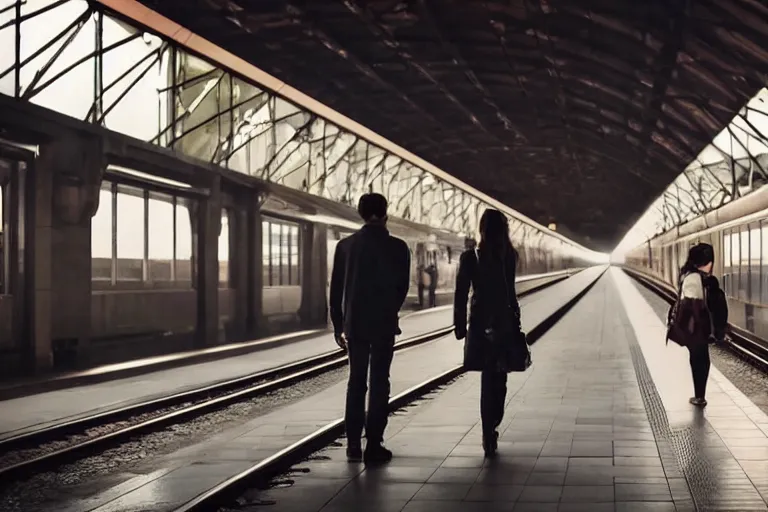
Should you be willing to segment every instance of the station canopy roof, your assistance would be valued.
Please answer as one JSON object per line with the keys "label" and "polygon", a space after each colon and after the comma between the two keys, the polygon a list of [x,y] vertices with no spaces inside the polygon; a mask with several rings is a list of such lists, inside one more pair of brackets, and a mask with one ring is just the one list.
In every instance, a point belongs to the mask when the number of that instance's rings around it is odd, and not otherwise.
{"label": "station canopy roof", "polygon": [[379,1],[185,0],[142,0],[144,4],[179,23],[544,225],[555,223],[560,232],[596,250],[610,251],[646,210],[764,85],[768,74],[768,4],[761,0],[518,0],[494,1],[446,0]]}

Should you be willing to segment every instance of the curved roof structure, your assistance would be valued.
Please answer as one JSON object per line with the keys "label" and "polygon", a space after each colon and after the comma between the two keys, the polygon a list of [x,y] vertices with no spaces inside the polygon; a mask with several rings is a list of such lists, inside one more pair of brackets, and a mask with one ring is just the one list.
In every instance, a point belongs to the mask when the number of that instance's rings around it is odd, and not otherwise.
{"label": "curved roof structure", "polygon": [[666,188],[765,83],[768,70],[768,5],[758,0],[520,0],[478,2],[466,0],[363,1],[142,0],[144,4],[388,138],[485,193],[545,225],[553,221],[567,235],[597,250],[611,250],[644,210]]}

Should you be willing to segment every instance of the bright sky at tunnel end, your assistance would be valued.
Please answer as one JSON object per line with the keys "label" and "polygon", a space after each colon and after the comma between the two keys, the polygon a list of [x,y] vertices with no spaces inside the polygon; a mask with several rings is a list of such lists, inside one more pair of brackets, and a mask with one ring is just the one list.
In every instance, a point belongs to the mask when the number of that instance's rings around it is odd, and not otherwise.
{"label": "bright sky at tunnel end", "polygon": [[755,129],[764,134],[768,134],[768,88],[763,88],[742,108],[742,113],[746,112],[749,124],[745,123],[738,114],[733,119],[701,152],[688,166],[651,205],[628,232],[610,255],[611,261],[621,263],[628,252],[663,232],[663,215],[661,209],[664,193],[676,186],[693,190],[684,175],[685,171],[693,171],[724,161],[724,153],[735,159],[743,158],[748,155],[747,150],[754,156],[768,153],[768,145],[757,136]]}

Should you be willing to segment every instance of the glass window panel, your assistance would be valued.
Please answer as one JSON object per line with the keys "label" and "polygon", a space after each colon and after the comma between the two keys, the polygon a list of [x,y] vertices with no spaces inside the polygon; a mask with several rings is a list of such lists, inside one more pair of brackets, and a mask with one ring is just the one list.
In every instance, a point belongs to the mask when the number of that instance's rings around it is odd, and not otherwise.
{"label": "glass window panel", "polygon": [[[146,33],[141,37],[133,40],[105,54],[103,60],[103,81],[105,89],[114,83],[114,85],[104,92],[103,102],[105,110],[110,109],[105,118],[106,128],[146,141],[152,140],[168,122],[169,108],[167,104],[168,94],[158,92],[168,87],[170,74],[170,50],[164,51],[162,58],[155,62],[155,56],[142,60],[157,50],[162,45],[162,39]],[[136,29],[105,16],[103,28],[105,46],[123,40],[136,32]]]}
{"label": "glass window panel", "polygon": [[[0,31],[0,48],[4,48],[0,55],[0,73],[16,65],[16,32],[13,25],[9,25],[8,27]],[[11,72],[0,78],[0,93],[9,96],[15,96],[15,73]],[[11,6],[7,0],[5,1],[0,1],[0,25],[5,25],[12,22],[16,17],[16,9],[3,9]]]}
{"label": "glass window panel", "polygon": [[731,230],[730,235],[731,258],[730,263],[730,294],[735,297],[738,293],[739,268],[740,240],[738,232]]}
{"label": "glass window panel", "polygon": [[263,281],[262,286],[271,286],[270,275],[270,235],[271,223],[267,221],[262,221],[262,277]]}
{"label": "glass window panel", "polygon": [[291,284],[289,273],[290,271],[290,264],[289,253],[291,240],[290,235],[290,226],[283,224],[281,232],[281,253],[280,255],[281,267],[280,271],[281,275],[281,284],[285,286]]}
{"label": "glass window panel", "polygon": [[726,294],[731,295],[731,289],[730,289],[732,278],[732,270],[731,237],[730,232],[726,230],[723,234],[723,264],[724,268],[723,273],[723,289]]}
{"label": "glass window panel", "polygon": [[175,274],[177,283],[185,283],[191,285],[192,281],[192,245],[193,243],[191,221],[189,208],[185,200],[181,199],[177,199],[176,212],[176,258],[175,262],[176,268]]}
{"label": "glass window panel", "polygon": [[112,184],[108,182],[104,182],[100,191],[99,204],[96,214],[91,218],[91,241],[92,279],[102,281],[111,281],[112,275],[112,252],[113,230],[113,195],[111,190]]}
{"label": "glass window panel", "polygon": [[221,214],[221,228],[218,239],[218,253],[219,275],[219,282],[221,286],[228,287],[230,282],[230,231],[229,214],[224,208]]}
{"label": "glass window panel", "polygon": [[740,261],[743,272],[749,267],[749,261],[750,255],[749,251],[750,247],[750,240],[749,233],[746,228],[741,228],[741,232],[740,236],[741,242],[741,246]]}
{"label": "glass window panel", "polygon": [[[84,119],[95,99],[94,80],[95,67],[93,58],[86,60],[68,71],[29,100],[33,103],[79,119]],[[91,16],[86,19],[82,28],[68,45],[64,48],[64,41],[74,32],[70,32],[22,68],[21,73],[22,90],[26,91],[46,63],[60,52],[49,68],[45,71],[35,87],[39,87],[95,50],[95,18]],[[88,8],[87,2],[78,0],[63,3],[63,4],[40,15],[30,18],[22,24],[21,59],[25,59],[44,46],[51,38],[64,30]],[[22,15],[37,11],[53,2],[49,0],[42,0],[22,3]]]}
{"label": "glass window panel", "polygon": [[120,185],[117,192],[117,276],[117,280],[139,281],[143,280],[143,270],[145,239],[145,206],[143,190],[137,188]]}
{"label": "glass window panel", "polygon": [[148,276],[150,281],[172,281],[172,276],[174,221],[173,197],[165,194],[151,193],[148,203],[148,224],[149,228],[148,237]]}
{"label": "glass window panel", "polygon": [[739,272],[740,276],[739,281],[739,292],[738,297],[743,300],[748,300],[749,268],[749,246],[750,248],[749,233],[746,228],[742,226],[740,236],[740,267]]}
{"label": "glass window panel", "polygon": [[751,302],[755,302],[759,301],[760,295],[760,271],[761,249],[761,233],[759,228],[754,223],[750,227],[750,280],[749,299]]}
{"label": "glass window panel", "polygon": [[270,226],[271,238],[271,259],[270,280],[271,286],[280,286],[280,236],[281,224],[272,222]]}
{"label": "glass window panel", "polygon": [[299,266],[300,256],[299,229],[298,226],[291,226],[290,234],[291,238],[291,272],[292,284],[295,285],[300,285],[300,264]]}
{"label": "glass window panel", "polygon": [[760,271],[761,281],[760,304],[768,304],[768,272],[764,272],[768,263],[768,224],[764,220],[761,224],[761,256]]}
{"label": "glass window panel", "polygon": [[9,258],[8,235],[9,235],[8,222],[12,216],[5,213],[6,203],[5,204],[6,186],[0,186],[0,274],[0,293],[6,294],[11,293],[7,279],[9,272],[8,265],[10,261]]}

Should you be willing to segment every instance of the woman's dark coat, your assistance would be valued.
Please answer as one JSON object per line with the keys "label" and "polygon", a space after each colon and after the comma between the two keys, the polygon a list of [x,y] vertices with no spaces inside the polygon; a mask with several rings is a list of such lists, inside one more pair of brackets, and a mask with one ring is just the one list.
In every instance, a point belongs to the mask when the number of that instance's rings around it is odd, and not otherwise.
{"label": "woman's dark coat", "polygon": [[[468,250],[461,254],[457,277],[454,301],[454,326],[457,337],[461,339],[469,334],[469,338],[482,336],[483,331],[487,328],[507,331],[516,329],[520,331],[520,308],[516,295],[515,286],[516,268],[518,256],[515,250],[505,252],[503,264],[500,257],[495,258],[480,251],[480,263],[474,250]],[[468,360],[465,356],[465,367],[469,370],[478,371],[483,369],[485,361],[481,354]],[[467,305],[469,301],[469,333],[467,333]],[[472,289],[471,302],[469,296]]]}

